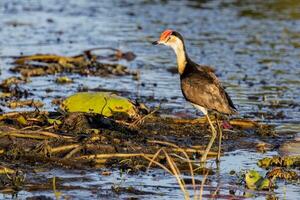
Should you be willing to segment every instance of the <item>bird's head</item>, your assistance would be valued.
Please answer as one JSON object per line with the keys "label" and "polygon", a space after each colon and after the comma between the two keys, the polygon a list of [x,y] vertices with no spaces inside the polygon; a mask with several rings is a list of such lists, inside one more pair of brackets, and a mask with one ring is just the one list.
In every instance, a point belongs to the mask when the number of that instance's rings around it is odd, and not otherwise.
{"label": "bird's head", "polygon": [[170,29],[166,29],[168,30],[163,31],[160,36],[159,40],[156,41],[151,44],[156,45],[161,44],[172,47],[175,51],[179,49],[180,49],[184,50],[184,45],[183,38],[180,33],[177,32]]}

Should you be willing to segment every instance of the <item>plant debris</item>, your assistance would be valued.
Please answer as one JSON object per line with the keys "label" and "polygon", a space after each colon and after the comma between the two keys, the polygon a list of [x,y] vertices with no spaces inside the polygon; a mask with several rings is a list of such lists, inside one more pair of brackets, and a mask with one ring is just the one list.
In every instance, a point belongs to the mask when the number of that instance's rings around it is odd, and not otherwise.
{"label": "plant debris", "polygon": [[8,107],[14,109],[18,107],[34,107],[39,108],[44,106],[43,102],[39,101],[31,100],[26,100],[22,101],[12,101],[8,102]]}
{"label": "plant debris", "polygon": [[271,157],[264,158],[258,161],[258,166],[263,167],[261,168],[279,167],[288,167],[293,168],[300,167],[300,156],[287,156],[285,157],[276,156],[269,158]]}
{"label": "plant debris", "polygon": [[13,72],[21,73],[20,74],[25,77],[37,76],[41,76],[60,73],[74,73],[86,76],[88,75],[99,76],[118,75],[116,76],[127,75],[136,75],[136,72],[128,70],[128,68],[124,66],[119,64],[107,63],[102,63],[98,61],[96,56],[90,53],[87,57],[85,54],[83,54],[71,57],[49,54],[40,54],[25,56],[18,57],[15,61],[16,66],[10,69]]}
{"label": "plant debris", "polygon": [[284,169],[280,167],[276,167],[274,168],[270,171],[267,173],[267,177],[272,179],[281,178],[279,179],[290,180],[295,180],[299,179],[297,172],[290,170]]}

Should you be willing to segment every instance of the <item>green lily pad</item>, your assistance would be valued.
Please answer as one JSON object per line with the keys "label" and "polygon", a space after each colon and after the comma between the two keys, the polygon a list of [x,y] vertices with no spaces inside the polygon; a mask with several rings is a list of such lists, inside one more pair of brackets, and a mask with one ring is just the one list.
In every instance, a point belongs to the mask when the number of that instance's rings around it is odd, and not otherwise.
{"label": "green lily pad", "polygon": [[262,177],[257,171],[253,170],[249,170],[245,175],[245,179],[246,185],[249,189],[256,189],[256,184],[261,178],[262,180]]}
{"label": "green lily pad", "polygon": [[126,116],[131,117],[137,116],[137,110],[133,103],[129,100],[123,97],[113,94],[109,92],[81,92],[73,95],[64,100],[61,105],[62,109],[68,112],[77,112],[94,113],[101,114],[107,117],[111,117],[123,115],[125,114]]}
{"label": "green lily pad", "polygon": [[245,175],[245,180],[247,188],[254,190],[266,190],[270,189],[271,184],[269,179],[267,178],[263,178],[257,171],[253,170],[249,170]]}

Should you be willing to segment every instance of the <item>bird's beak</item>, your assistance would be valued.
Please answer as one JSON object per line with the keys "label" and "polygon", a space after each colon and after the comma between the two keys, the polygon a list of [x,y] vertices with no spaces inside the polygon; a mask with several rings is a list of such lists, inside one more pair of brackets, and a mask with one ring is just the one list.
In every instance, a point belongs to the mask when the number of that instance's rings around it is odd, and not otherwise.
{"label": "bird's beak", "polygon": [[151,45],[157,45],[162,43],[159,41],[155,41],[151,43],[153,44]]}

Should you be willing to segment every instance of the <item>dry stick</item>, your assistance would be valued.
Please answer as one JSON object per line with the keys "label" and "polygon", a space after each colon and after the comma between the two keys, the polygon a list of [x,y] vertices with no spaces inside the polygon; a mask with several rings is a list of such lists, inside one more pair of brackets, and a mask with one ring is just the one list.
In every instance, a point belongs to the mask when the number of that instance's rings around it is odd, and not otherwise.
{"label": "dry stick", "polygon": [[153,154],[134,153],[130,154],[122,153],[115,153],[111,154],[101,154],[87,155],[81,156],[74,159],[91,159],[106,158],[117,157],[122,158],[133,157],[137,157],[141,156],[142,157],[144,156],[153,157]]}
{"label": "dry stick", "polygon": [[[35,135],[35,134],[43,136],[50,138],[58,138],[67,139],[71,139],[74,137],[61,135],[55,133],[44,131],[38,130],[34,130],[36,131],[22,129],[18,130],[14,128],[13,129],[13,130],[6,133],[9,134],[18,134],[31,135]],[[25,128],[27,128],[26,126]]]}
{"label": "dry stick", "polygon": [[[184,150],[186,152],[193,153],[197,153],[202,154],[206,151],[202,150],[201,150],[190,148],[184,147],[186,148],[181,148],[174,144],[169,142],[164,141],[152,140],[147,140],[147,142],[152,143],[161,144],[174,147],[173,151],[181,151],[180,149]],[[216,156],[217,154],[217,152],[213,152],[211,151],[207,154],[210,156]]]}
{"label": "dry stick", "polygon": [[[182,187],[182,182],[181,182],[179,177],[178,174],[176,176],[176,171],[174,172],[173,170],[171,171],[166,167],[160,163],[154,160],[149,158],[150,157],[144,156],[145,160],[146,159],[152,163],[154,163],[159,166],[163,169],[169,173],[173,176],[175,176],[178,183],[182,191],[184,192],[186,198],[186,194],[185,190],[186,191],[184,187]],[[172,163],[168,162],[172,170]],[[157,152],[159,152],[163,149],[161,149]]]}
{"label": "dry stick", "polygon": [[207,170],[207,172],[203,178],[201,182],[200,191],[199,196],[199,200],[202,200],[203,190],[205,182],[207,178],[209,172]]}
{"label": "dry stick", "polygon": [[[152,159],[145,157],[146,159],[150,161],[148,168],[150,167],[152,163],[154,163],[156,164],[172,175],[175,176],[178,183],[185,196],[185,199],[189,199],[189,193],[187,192],[184,180],[178,176],[181,174],[179,170],[176,165],[176,164],[173,160],[163,148],[160,148],[153,157]],[[162,150],[163,151],[167,159],[168,163],[171,168],[172,172],[163,165],[155,160],[155,159],[159,154]],[[195,181],[193,172],[193,168],[192,166],[189,158],[187,154],[182,149],[183,154],[187,157],[188,162],[190,166],[190,168],[193,184],[194,190],[194,194],[196,194],[195,186],[196,188]],[[177,145],[170,143],[171,146],[176,147]]]}
{"label": "dry stick", "polygon": [[215,196],[217,195],[217,193],[220,189],[220,184],[216,189],[212,195],[212,199],[213,197],[215,200]]}
{"label": "dry stick", "polygon": [[206,123],[206,121],[205,117],[203,117],[199,118],[190,120],[192,119],[178,119],[174,120],[175,123],[180,124],[184,123],[185,124],[200,124],[198,123],[202,124]]}
{"label": "dry stick", "polygon": [[35,128],[40,128],[40,126],[36,125],[31,125],[33,126],[29,126],[19,129],[23,131],[24,130]]}
{"label": "dry stick", "polygon": [[[156,143],[163,144],[176,148],[172,150],[176,150],[179,151],[183,153],[187,160],[187,162],[189,166],[190,172],[192,179],[192,183],[194,191],[195,194],[196,192],[196,185],[195,180],[193,167],[191,163],[192,163],[192,162],[187,154],[186,150],[185,150],[174,144],[169,142],[161,141],[151,140],[147,142]],[[196,152],[198,152],[197,150]]]}
{"label": "dry stick", "polygon": [[186,189],[185,183],[183,179],[180,176],[180,172],[175,163],[172,159],[164,149],[161,150],[164,152],[164,153],[167,159],[169,165],[179,185],[183,193],[184,193],[185,199],[189,199],[189,194],[187,190]]}
{"label": "dry stick", "polygon": [[154,140],[148,140],[146,141],[150,143],[163,144],[169,146],[171,146],[175,148],[178,148],[178,146],[172,143],[164,141]]}
{"label": "dry stick", "polygon": [[160,106],[159,106],[156,108],[148,114],[144,116],[139,119],[138,119],[131,124],[130,125],[129,127],[133,127],[137,125],[147,118],[148,117],[155,113],[156,112],[160,109]]}
{"label": "dry stick", "polygon": [[41,135],[46,136],[49,138],[59,138],[70,139],[73,137],[60,135],[57,134],[45,131],[26,131],[28,130],[23,131],[15,130],[16,131],[12,131],[8,133],[15,133],[27,135],[28,134],[37,134]]}
{"label": "dry stick", "polygon": [[[188,148],[181,148],[183,149],[188,153],[196,153],[203,154],[204,152],[204,150],[200,150]],[[208,156],[213,157],[217,156],[218,153],[213,151],[209,151],[208,154]],[[172,150],[177,152],[181,150],[179,149],[177,149],[173,148]]]}
{"label": "dry stick", "polygon": [[6,188],[0,190],[0,193],[4,193],[2,194],[7,193],[14,193],[17,191],[15,190],[11,187],[7,187],[6,185]]}
{"label": "dry stick", "polygon": [[29,121],[38,122],[42,122],[44,121],[36,118],[28,118],[25,120]]}
{"label": "dry stick", "polygon": [[259,126],[258,122],[252,121],[253,120],[241,119],[233,119],[229,121],[230,125],[235,126],[239,126],[243,128],[252,128],[257,127]]}
{"label": "dry stick", "polygon": [[54,125],[52,125],[47,127],[46,127],[41,130],[48,130],[54,128]]}
{"label": "dry stick", "polygon": [[222,131],[218,118],[217,113],[215,116],[216,120],[216,122],[219,134],[218,147],[217,163],[218,162],[220,162],[221,151],[222,137]]}
{"label": "dry stick", "polygon": [[[12,112],[4,113],[0,115],[0,120],[13,117],[17,115],[28,114],[32,113],[32,111],[21,112],[15,111],[17,112]],[[39,114],[47,114],[47,112],[40,111]]]}
{"label": "dry stick", "polygon": [[74,149],[80,146],[80,144],[71,144],[69,145],[65,145],[53,148],[51,148],[50,152],[53,153],[57,153],[62,151],[71,150],[69,149]]}
{"label": "dry stick", "polygon": [[0,174],[11,174],[15,172],[14,170],[6,167],[0,166]]}
{"label": "dry stick", "polygon": [[29,134],[23,134],[10,132],[6,133],[1,133],[0,131],[0,138],[6,136],[11,136],[21,138],[26,138],[35,139],[42,140],[49,139],[49,137],[44,136],[40,136]]}
{"label": "dry stick", "polygon": [[174,175],[170,170],[160,163],[144,155],[143,157],[147,160],[159,166],[163,169],[169,173],[174,176]]}
{"label": "dry stick", "polygon": [[[175,144],[168,142],[163,142],[164,145],[165,143],[166,145],[174,147],[176,149],[173,149],[173,151],[175,150],[179,151],[183,153],[187,160],[188,165],[189,165],[191,177],[192,177],[192,182],[194,191],[194,193],[196,189],[195,184],[195,180],[194,176],[193,167],[191,163],[191,161],[185,150],[182,148],[181,148]],[[152,142],[161,142],[163,141],[157,141],[153,140]]]}
{"label": "dry stick", "polygon": [[196,149],[200,149],[198,150],[205,149],[205,145],[192,145],[191,148]]}
{"label": "dry stick", "polygon": [[[7,118],[7,117],[11,117],[16,115],[20,115],[22,113],[18,112],[8,112],[10,113],[5,113],[0,115],[0,118],[1,120]],[[25,111],[24,113],[26,113]]]}
{"label": "dry stick", "polygon": [[77,146],[79,147],[75,148],[68,153],[64,158],[64,159],[68,159],[73,156],[73,155],[79,151],[84,147],[80,146]]}
{"label": "dry stick", "polygon": [[[180,156],[175,153],[171,153],[170,155],[175,156],[177,158],[186,162],[195,163],[199,163],[199,161],[195,160],[191,160],[184,157]],[[193,171],[195,171],[194,169]]]}
{"label": "dry stick", "polygon": [[154,155],[149,163],[148,168],[147,166],[148,171],[151,166],[153,162],[154,160],[155,162],[155,160],[162,150],[162,148],[160,148]]}

